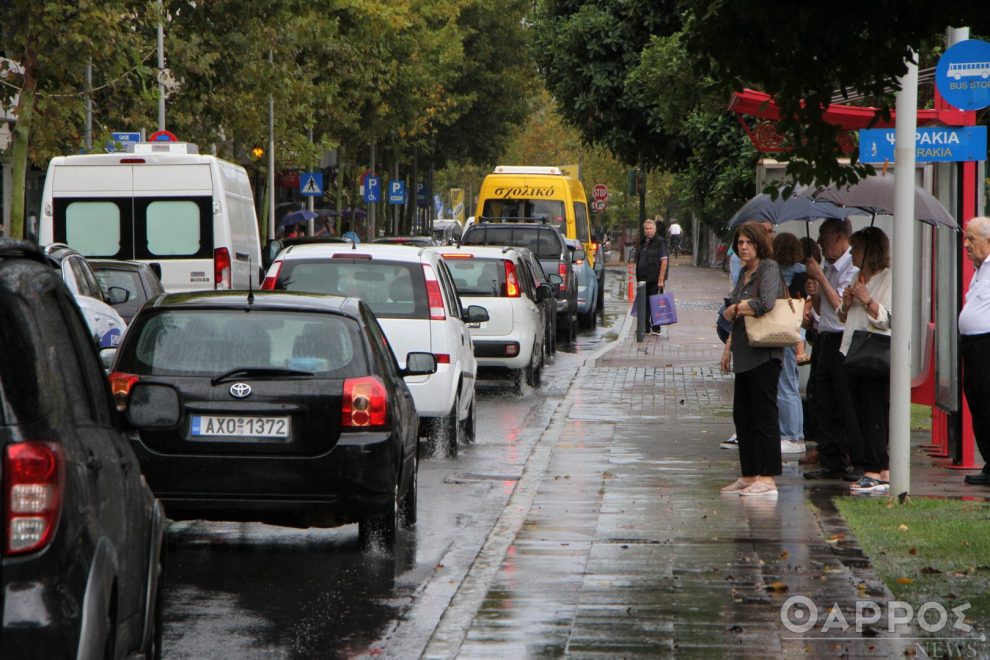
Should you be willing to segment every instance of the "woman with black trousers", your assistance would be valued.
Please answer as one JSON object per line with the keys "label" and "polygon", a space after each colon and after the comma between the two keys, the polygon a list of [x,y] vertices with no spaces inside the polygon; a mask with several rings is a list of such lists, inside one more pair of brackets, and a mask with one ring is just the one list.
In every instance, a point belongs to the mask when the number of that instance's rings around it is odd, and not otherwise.
{"label": "woman with black trousers", "polygon": [[774,476],[782,474],[782,464],[777,402],[778,386],[783,354],[783,348],[759,348],[750,346],[745,327],[744,316],[759,317],[771,310],[777,299],[786,296],[779,266],[772,258],[772,245],[769,234],[759,223],[750,221],[740,226],[734,238],[734,249],[744,266],[730,296],[730,304],[723,314],[732,324],[732,330],[721,359],[722,372],[735,372],[733,416],[737,436],[742,477],[722,489],[722,493],[735,493],[745,496],[751,495],[774,496],[777,492]]}

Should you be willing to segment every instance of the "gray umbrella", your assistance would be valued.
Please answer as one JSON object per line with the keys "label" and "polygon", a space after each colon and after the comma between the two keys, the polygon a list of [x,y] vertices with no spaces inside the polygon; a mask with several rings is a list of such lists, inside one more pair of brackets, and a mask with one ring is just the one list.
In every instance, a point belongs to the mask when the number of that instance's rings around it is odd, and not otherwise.
{"label": "gray umbrella", "polygon": [[[786,200],[779,196],[774,200],[767,194],[760,194],[750,200],[733,215],[728,224],[728,228],[734,228],[746,221],[771,221],[774,225],[796,220],[807,221],[826,218],[844,218],[859,212],[855,210],[839,208],[833,204],[820,202],[810,198],[809,189],[800,189],[796,193]],[[803,197],[800,193],[806,193]]]}
{"label": "gray umbrella", "polygon": [[[860,209],[874,215],[894,215],[894,176],[876,175],[865,178],[853,185],[837,188],[832,186],[806,190],[801,193],[818,201],[825,201],[847,208]],[[946,208],[933,196],[922,188],[915,185],[914,206],[915,219],[937,227],[945,226],[958,230],[958,225]]]}

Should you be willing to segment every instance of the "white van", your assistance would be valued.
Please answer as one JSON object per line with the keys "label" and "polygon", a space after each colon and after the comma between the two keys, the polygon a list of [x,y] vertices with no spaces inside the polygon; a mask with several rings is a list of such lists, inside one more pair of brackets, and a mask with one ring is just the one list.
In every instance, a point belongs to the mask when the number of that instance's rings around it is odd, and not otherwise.
{"label": "white van", "polygon": [[168,292],[210,289],[236,289],[257,288],[262,265],[258,226],[248,174],[242,167],[208,155],[199,155],[196,145],[178,142],[135,143],[132,152],[54,157],[49,164],[42,201],[38,235],[39,244],[66,243],[86,257],[142,261],[160,266],[162,284]]}

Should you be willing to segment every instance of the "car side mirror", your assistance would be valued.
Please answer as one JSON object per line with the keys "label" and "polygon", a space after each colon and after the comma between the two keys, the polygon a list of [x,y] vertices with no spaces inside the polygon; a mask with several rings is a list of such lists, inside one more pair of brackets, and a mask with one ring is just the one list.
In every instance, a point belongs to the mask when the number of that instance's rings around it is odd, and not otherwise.
{"label": "car side mirror", "polygon": [[126,414],[127,420],[131,425],[139,429],[162,430],[173,428],[178,425],[181,415],[181,409],[178,391],[170,385],[138,382],[133,387],[129,396]]}
{"label": "car side mirror", "polygon": [[547,281],[552,285],[556,286],[560,286],[563,282],[563,278],[559,274],[553,273],[546,276]]}
{"label": "car side mirror", "polygon": [[110,368],[116,355],[117,349],[116,347],[109,347],[99,349],[99,358],[102,366],[105,371],[109,371]]}
{"label": "car side mirror", "polygon": [[490,320],[489,314],[486,308],[478,305],[469,305],[464,312],[463,321],[470,324],[486,322]]}
{"label": "car side mirror", "polygon": [[586,253],[582,250],[575,250],[572,259],[575,264],[579,264],[583,263],[586,258]]}
{"label": "car side mirror", "polygon": [[536,298],[538,302],[541,301],[547,300],[553,297],[553,290],[552,286],[548,283],[544,282],[539,285],[536,291]]}
{"label": "car side mirror", "polygon": [[402,376],[417,376],[433,374],[437,371],[437,362],[434,354],[426,352],[409,352],[406,357],[406,368],[400,371]]}
{"label": "car side mirror", "polygon": [[118,305],[127,302],[130,298],[130,291],[123,287],[115,286],[110,286],[108,289],[108,300],[111,305]]}

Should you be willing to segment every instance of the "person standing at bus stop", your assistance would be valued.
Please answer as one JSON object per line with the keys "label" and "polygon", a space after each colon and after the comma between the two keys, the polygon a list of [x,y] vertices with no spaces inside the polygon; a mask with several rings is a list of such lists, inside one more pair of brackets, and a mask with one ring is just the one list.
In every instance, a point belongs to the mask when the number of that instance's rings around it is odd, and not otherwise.
{"label": "person standing at bus stop", "polygon": [[[668,264],[668,251],[665,239],[657,235],[657,227],[655,221],[647,219],[643,224],[644,238],[637,248],[635,253],[637,282],[646,282],[646,297],[663,293],[664,283],[666,279]],[[651,326],[648,334],[659,335],[661,326]]]}
{"label": "person standing at bus stop", "polygon": [[960,336],[959,348],[963,369],[963,388],[972,418],[972,426],[976,444],[985,463],[981,472],[965,476],[964,480],[966,484],[990,486],[990,268],[987,264],[990,259],[990,217],[979,216],[973,218],[966,224],[964,232],[964,247],[976,270],[970,283],[958,321]]}

